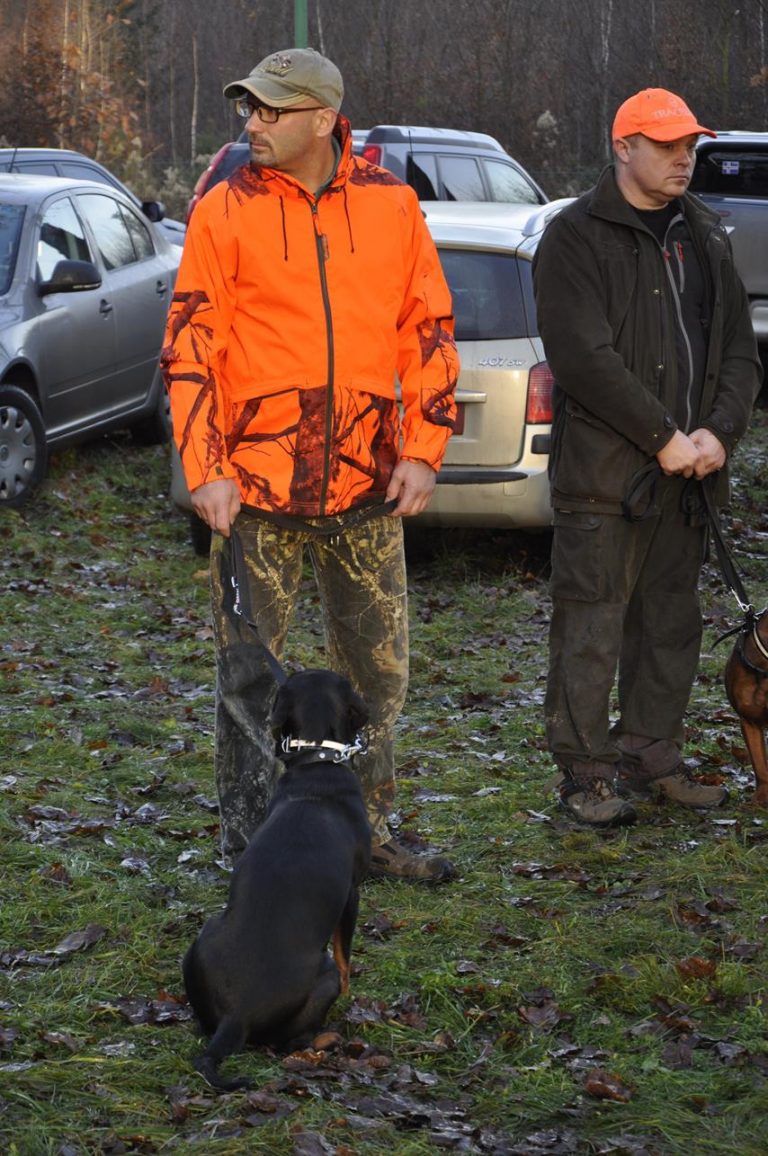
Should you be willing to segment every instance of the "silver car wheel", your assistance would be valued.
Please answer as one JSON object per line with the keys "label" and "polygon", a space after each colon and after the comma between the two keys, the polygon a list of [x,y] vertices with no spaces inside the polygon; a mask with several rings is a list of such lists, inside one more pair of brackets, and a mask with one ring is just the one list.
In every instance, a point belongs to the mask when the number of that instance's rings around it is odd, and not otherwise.
{"label": "silver car wheel", "polygon": [[23,390],[14,386],[0,386],[0,505],[15,507],[25,502],[44,476],[46,465],[46,443],[44,427],[41,416],[33,398]]}

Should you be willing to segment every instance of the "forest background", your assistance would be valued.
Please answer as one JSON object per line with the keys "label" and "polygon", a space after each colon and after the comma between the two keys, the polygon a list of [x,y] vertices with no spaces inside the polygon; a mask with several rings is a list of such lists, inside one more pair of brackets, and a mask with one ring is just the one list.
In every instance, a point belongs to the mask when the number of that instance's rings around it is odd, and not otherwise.
{"label": "forest background", "polygon": [[[645,0],[400,0],[306,0],[308,43],[337,61],[346,81],[344,111],[358,129],[381,123],[423,124],[488,132],[531,171],[550,196],[573,195],[590,185],[608,157],[610,125],[616,106],[632,92],[647,86],[669,87],[684,96],[703,123],[715,128],[763,130],[768,126],[768,0]],[[211,155],[241,129],[221,91],[225,83],[246,74],[265,54],[294,44],[294,0],[0,0],[0,144],[73,148],[99,159],[144,197],[160,196],[171,215],[182,215],[192,185]]]}

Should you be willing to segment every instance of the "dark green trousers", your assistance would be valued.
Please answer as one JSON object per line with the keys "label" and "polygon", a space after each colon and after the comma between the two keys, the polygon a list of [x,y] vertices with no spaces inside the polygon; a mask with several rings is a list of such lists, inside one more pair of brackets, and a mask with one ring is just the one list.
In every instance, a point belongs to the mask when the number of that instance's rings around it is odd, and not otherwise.
{"label": "dark green trousers", "polygon": [[[340,535],[331,538],[314,535],[308,530],[284,529],[243,511],[235,523],[244,548],[251,607],[260,640],[280,659],[298,598],[307,551],[313,567],[320,597],[326,654],[317,662],[347,676],[370,709],[369,753],[355,757],[354,766],[360,778],[375,842],[388,840],[387,818],[392,811],[395,787],[393,739],[394,724],[403,707],[408,683],[408,630],[406,576],[401,520],[381,515],[345,531],[343,514],[339,519]],[[211,587],[217,666],[215,774],[220,810],[223,853],[236,856],[262,820],[280,770],[269,722],[276,685],[257,638],[242,618],[233,613],[228,550],[221,535],[213,535],[211,552]]]}
{"label": "dark green trousers", "polygon": [[560,766],[576,762],[615,762],[618,755],[609,722],[612,695],[618,675],[618,719],[612,731],[683,743],[683,720],[698,665],[702,630],[698,586],[708,536],[702,518],[683,510],[683,495],[692,491],[682,478],[662,478],[657,489],[658,514],[632,524],[621,516],[555,510],[552,555],[550,657],[545,713],[549,749]]}

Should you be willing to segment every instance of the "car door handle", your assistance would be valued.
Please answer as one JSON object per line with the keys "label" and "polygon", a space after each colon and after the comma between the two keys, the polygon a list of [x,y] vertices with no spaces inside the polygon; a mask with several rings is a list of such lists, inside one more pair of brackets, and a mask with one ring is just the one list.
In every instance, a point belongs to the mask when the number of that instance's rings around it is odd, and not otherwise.
{"label": "car door handle", "polygon": [[168,286],[166,282],[158,280],[156,284],[156,291],[158,295],[162,296],[167,293]]}
{"label": "car door handle", "polygon": [[109,314],[113,311],[113,306],[110,302],[103,298],[100,303],[99,310],[100,313],[105,316]]}

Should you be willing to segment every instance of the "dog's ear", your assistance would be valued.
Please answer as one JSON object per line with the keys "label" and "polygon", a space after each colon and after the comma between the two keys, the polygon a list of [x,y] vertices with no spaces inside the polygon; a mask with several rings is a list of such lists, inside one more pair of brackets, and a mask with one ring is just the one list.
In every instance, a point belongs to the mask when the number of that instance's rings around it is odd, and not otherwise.
{"label": "dog's ear", "polygon": [[353,691],[351,694],[349,704],[349,717],[352,728],[355,733],[362,729],[369,722],[369,711],[365,702]]}

